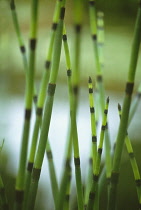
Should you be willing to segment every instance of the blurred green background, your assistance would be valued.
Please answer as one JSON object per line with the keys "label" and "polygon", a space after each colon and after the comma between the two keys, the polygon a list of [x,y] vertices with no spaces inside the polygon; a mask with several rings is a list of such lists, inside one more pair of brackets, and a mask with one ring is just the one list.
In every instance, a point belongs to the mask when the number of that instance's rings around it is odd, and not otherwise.
{"label": "blurred green background", "polygon": [[[104,48],[105,66],[104,71],[105,85],[107,89],[118,90],[124,90],[125,79],[127,78],[127,73],[129,64],[131,47],[134,26],[138,1],[130,0],[121,1],[117,0],[101,0],[97,1],[97,11],[103,11],[105,14],[105,50]],[[24,73],[22,64],[22,60],[19,49],[16,36],[13,25],[8,0],[0,0],[0,73],[1,75],[0,80],[1,88],[5,90],[17,91],[23,89],[24,81]],[[55,0],[40,0],[39,9],[39,22],[37,50],[36,71],[36,79],[39,80],[43,72],[48,43],[49,33],[51,27]],[[95,72],[95,68],[92,44],[89,28],[89,18],[87,5],[87,1],[84,0],[84,13],[81,46],[81,62],[80,66],[81,74],[81,85],[87,84],[87,79],[89,75],[94,79]],[[26,46],[28,48],[29,25],[30,19],[30,1],[26,0],[26,1],[20,0],[16,1],[17,11],[21,28]],[[74,14],[73,1],[68,0],[66,8],[66,18],[65,22],[67,27],[68,38],[71,51],[71,56],[73,61],[74,32],[73,23],[73,16]],[[61,83],[66,82],[65,63],[64,56],[61,57],[61,70],[59,74],[59,80]],[[139,59],[138,69],[136,79],[136,86],[140,82],[141,74],[140,68],[141,60]]]}

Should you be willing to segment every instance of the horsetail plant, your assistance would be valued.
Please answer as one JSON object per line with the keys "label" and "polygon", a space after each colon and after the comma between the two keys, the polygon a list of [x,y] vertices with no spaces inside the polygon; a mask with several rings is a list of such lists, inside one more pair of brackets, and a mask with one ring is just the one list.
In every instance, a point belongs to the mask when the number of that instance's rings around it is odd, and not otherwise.
{"label": "horsetail plant", "polygon": [[25,173],[27,156],[28,142],[30,126],[31,113],[32,107],[32,103],[34,88],[34,81],[35,61],[35,50],[36,46],[37,26],[37,22],[38,2],[37,0],[33,0],[32,3],[31,10],[32,8],[31,15],[31,23],[30,40],[30,44],[29,63],[28,70],[26,74],[26,82],[25,101],[25,115],[23,131],[22,139],[22,143],[20,157],[18,173],[16,181],[16,185],[15,190],[16,194],[15,199],[15,209],[22,209],[23,200],[24,196],[24,191]]}
{"label": "horsetail plant", "polygon": [[59,66],[61,50],[62,37],[63,29],[63,23],[65,12],[65,1],[62,1],[62,4],[60,14],[60,19],[56,30],[56,34],[54,43],[53,56],[52,61],[53,59],[52,65],[49,82],[48,87],[48,94],[46,99],[44,113],[42,121],[41,132],[39,140],[39,144],[37,149],[37,153],[36,153],[34,165],[32,173],[30,189],[29,194],[28,205],[27,209],[29,209],[34,208],[36,196],[41,169],[47,141],[49,128],[50,124],[52,109],[54,96],[56,84],[57,75],[58,75]]}
{"label": "horsetail plant", "polygon": [[[82,182],[81,174],[80,161],[79,149],[78,138],[77,128],[76,119],[76,99],[74,95],[76,93],[72,92],[72,88],[71,71],[71,64],[69,50],[67,42],[67,37],[65,33],[65,27],[64,29],[64,33],[63,38],[64,42],[64,46],[66,58],[67,69],[68,83],[69,100],[70,106],[70,111],[71,129],[71,135],[70,137],[72,137],[73,141],[74,159],[75,171],[76,185],[77,191],[78,209],[83,209],[84,207]],[[71,142],[71,138],[70,139]]]}
{"label": "horsetail plant", "polygon": [[[128,154],[129,154],[129,156],[132,168],[134,175],[136,185],[138,197],[139,202],[140,202],[141,188],[141,179],[139,170],[136,159],[134,153],[132,146],[131,141],[128,136],[128,132],[126,133],[125,142],[126,146]],[[120,119],[122,114],[121,106],[122,105],[118,104],[118,108]]]}
{"label": "horsetail plant", "polygon": [[[23,125],[18,173],[16,178],[14,208],[11,209],[18,210],[30,210],[35,208],[36,198],[44,156],[46,155],[48,162],[48,172],[50,176],[50,181],[53,200],[52,207],[56,210],[67,210],[76,208],[79,210],[101,210],[101,197],[105,179],[107,179],[105,197],[108,203],[103,207],[108,210],[113,210],[117,208],[116,203],[118,180],[120,169],[121,158],[124,142],[128,152],[136,187],[139,209],[141,209],[141,178],[138,164],[134,152],[131,141],[128,135],[129,126],[139,104],[141,96],[141,83],[133,100],[131,102],[134,83],[141,36],[141,1],[139,1],[139,5],[133,41],[129,68],[122,111],[120,104],[118,107],[120,118],[120,122],[114,150],[111,153],[111,142],[109,136],[109,122],[108,118],[109,106],[109,97],[105,100],[104,73],[105,75],[104,54],[104,12],[97,12],[95,0],[73,0],[74,7],[73,13],[74,39],[73,58],[71,61],[71,53],[69,47],[66,26],[64,22],[66,6],[66,0],[56,0],[53,18],[44,69],[39,88],[38,98],[36,95],[35,81],[36,47],[38,24],[38,16],[39,0],[31,0],[31,13],[29,41],[29,53],[27,58],[26,49],[18,19],[15,2],[14,0],[10,0],[10,4],[13,22],[20,50],[22,54],[23,64],[25,71],[26,84],[25,97],[25,116]],[[90,141],[88,170],[83,182],[80,146],[77,119],[77,115],[80,84],[81,80],[81,46],[82,42],[81,37],[82,33],[84,9],[87,4],[90,28],[90,33],[92,38],[93,54],[95,65],[95,86],[96,94],[94,91],[91,76],[88,80],[90,119],[91,134]],[[56,87],[58,77],[62,47],[62,40],[63,43],[66,65],[69,111],[69,121],[63,165],[60,179],[58,179],[53,158],[53,151],[50,144],[49,135],[51,121]],[[11,208],[7,193],[7,187],[3,175],[0,171],[0,209],[6,210]],[[31,135],[31,143],[28,151],[29,135],[31,131],[31,117],[33,102],[33,98],[35,103],[36,101],[34,126]],[[75,195],[76,204],[74,204],[71,198],[72,194],[71,187],[72,182],[73,168],[75,172],[75,185],[76,197]],[[91,69],[91,75],[93,78],[93,69]],[[102,157],[103,150],[105,154],[103,160]],[[100,133],[98,128],[101,125]],[[72,158],[74,162],[72,165]]]}
{"label": "horsetail plant", "polygon": [[96,197],[96,193],[98,193],[98,180],[100,172],[101,158],[102,151],[103,147],[104,135],[106,127],[107,122],[107,118],[109,103],[109,96],[106,101],[104,112],[104,114],[102,122],[101,130],[100,134],[100,138],[98,147],[97,151],[96,162],[94,166],[93,167],[93,180],[90,191],[89,196],[88,205],[87,203],[87,208],[88,210],[93,209],[94,202],[96,202],[95,199],[95,198],[98,198],[98,196]]}
{"label": "horsetail plant", "polygon": [[122,114],[119,128],[116,142],[116,146],[114,154],[113,165],[112,170],[111,181],[110,194],[108,206],[108,210],[113,210],[115,209],[116,201],[117,187],[119,174],[119,170],[121,158],[122,150],[126,133],[127,128],[128,124],[128,120],[130,108],[131,100],[133,89],[135,76],[136,70],[137,61],[140,43],[141,29],[141,3],[140,1],[139,5],[136,22],[135,28],[133,41],[132,48],[131,57],[128,75],[126,86],[124,99],[123,104]]}
{"label": "horsetail plant", "polygon": [[[39,131],[40,126],[41,124],[43,108],[44,103],[46,95],[46,91],[49,79],[50,74],[50,70],[52,55],[53,48],[55,37],[57,26],[59,19],[61,4],[62,2],[57,0],[54,14],[52,27],[51,31],[50,38],[49,46],[45,63],[45,67],[44,74],[43,73],[41,84],[37,102],[36,114],[36,118],[33,133],[31,146],[28,163],[27,170],[26,180],[26,184],[25,189],[26,187],[25,202],[24,200],[26,206],[28,195],[29,187],[31,179],[31,175],[33,167],[36,149]],[[48,140],[47,147],[47,154],[50,147],[49,142]],[[57,189],[57,184],[56,186],[56,191]],[[48,154],[47,157],[49,157]],[[50,164],[50,159],[49,162]],[[52,160],[51,162],[53,163]],[[54,196],[55,198],[55,193]]]}

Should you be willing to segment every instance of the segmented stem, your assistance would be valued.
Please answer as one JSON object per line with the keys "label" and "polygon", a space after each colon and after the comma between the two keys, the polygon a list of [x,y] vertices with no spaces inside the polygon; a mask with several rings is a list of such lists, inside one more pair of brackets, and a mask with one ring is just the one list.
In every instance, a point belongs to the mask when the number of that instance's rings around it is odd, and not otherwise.
{"label": "segmented stem", "polygon": [[[107,123],[107,118],[109,103],[109,96],[106,101],[102,123],[100,135],[100,139],[97,152],[96,163],[94,167],[93,180],[89,196],[88,204],[87,208],[88,210],[93,209],[94,203],[94,202],[98,202],[94,199],[96,198],[96,194],[98,189],[98,180],[100,171],[101,159],[102,151],[103,147],[104,135]],[[97,198],[98,200],[98,197]]]}
{"label": "segmented stem", "polygon": [[76,121],[76,112],[75,101],[74,96],[72,90],[71,75],[71,65],[69,49],[67,41],[67,37],[65,28],[64,27],[63,39],[64,43],[64,47],[66,59],[68,84],[69,99],[70,107],[71,126],[71,130],[73,141],[74,156],[75,172],[76,183],[77,193],[78,209],[82,209],[84,208],[83,201],[83,195],[82,180],[81,176],[80,159],[79,150],[78,137]]}
{"label": "segmented stem", "polygon": [[29,48],[30,53],[29,54],[29,66],[28,70],[26,74],[26,83],[25,102],[25,113],[24,124],[23,128],[22,141],[20,157],[18,173],[16,181],[16,187],[15,192],[16,190],[15,203],[15,209],[22,209],[22,205],[24,196],[24,192],[25,174],[26,164],[27,156],[28,142],[30,126],[31,112],[32,108],[32,104],[34,89],[34,81],[35,61],[35,52],[36,46],[37,26],[37,21],[38,5],[38,1],[36,0],[32,0],[31,10],[31,14],[30,37],[30,44]]}
{"label": "segmented stem", "polygon": [[[32,140],[29,157],[28,162],[26,179],[25,186],[26,191],[25,195],[24,208],[26,208],[29,190],[29,188],[31,180],[31,174],[32,172],[35,155],[37,144],[38,136],[42,118],[43,107],[46,95],[48,82],[49,80],[52,55],[53,48],[55,37],[56,32],[59,19],[60,10],[62,1],[57,1],[54,13],[53,21],[51,31],[50,37],[49,46],[45,63],[45,69],[42,77],[39,94],[37,102],[36,117],[33,133]],[[49,143],[48,141],[48,145],[49,147]],[[56,188],[57,190],[57,185]],[[51,178],[52,180],[52,177]]]}
{"label": "segmented stem", "polygon": [[[126,133],[125,142],[126,146],[128,154],[129,154],[130,161],[132,168],[135,180],[137,190],[138,198],[138,199],[140,203],[141,189],[141,179],[139,170],[136,159],[134,153],[132,146],[131,141],[128,136],[128,132]],[[121,120],[122,112],[121,107],[119,103],[118,105],[118,109],[120,118]]]}
{"label": "segmented stem", "polygon": [[135,27],[133,42],[132,47],[130,63],[129,67],[128,78],[127,80],[125,94],[123,104],[123,109],[120,124],[119,128],[116,142],[116,146],[114,155],[112,173],[111,178],[110,197],[108,205],[108,210],[114,210],[116,205],[116,198],[118,181],[119,173],[119,169],[121,160],[121,156],[124,143],[124,139],[125,139],[128,122],[129,113],[131,101],[132,93],[133,91],[134,81],[136,70],[137,61],[140,43],[141,29],[141,2],[139,5]]}
{"label": "segmented stem", "polygon": [[54,44],[53,54],[51,71],[50,76],[48,87],[48,92],[45,104],[45,108],[43,117],[42,121],[41,132],[39,140],[39,143],[36,155],[32,174],[31,185],[29,194],[29,198],[28,209],[30,209],[34,208],[39,179],[44,156],[48,135],[49,130],[53,104],[55,91],[56,83],[57,78],[58,74],[60,60],[61,48],[62,41],[63,23],[65,11],[64,4],[61,8],[60,17],[60,21],[59,21],[56,33]]}

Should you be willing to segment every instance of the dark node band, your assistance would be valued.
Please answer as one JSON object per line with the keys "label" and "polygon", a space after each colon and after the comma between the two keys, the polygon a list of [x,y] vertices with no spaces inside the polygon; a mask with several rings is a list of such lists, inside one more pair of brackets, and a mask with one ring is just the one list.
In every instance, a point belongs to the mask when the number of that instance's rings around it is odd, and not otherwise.
{"label": "dark node band", "polygon": [[53,96],[55,92],[56,84],[49,83],[48,88],[48,92],[47,90],[48,94],[48,95]]}
{"label": "dark node band", "polygon": [[90,6],[94,6],[95,5],[95,1],[92,1],[90,0],[89,3]]}
{"label": "dark node band", "polygon": [[94,113],[95,111],[94,107],[90,107],[90,113]]}
{"label": "dark node band", "polygon": [[72,72],[69,68],[67,71],[67,75],[69,78],[72,74]]}
{"label": "dark node band", "polygon": [[80,158],[74,158],[75,167],[76,166],[80,166]]}
{"label": "dark node band", "polygon": [[38,99],[37,95],[34,95],[33,100],[35,104],[37,103],[37,99]]}
{"label": "dark node band", "polygon": [[31,116],[31,109],[25,109],[25,118],[26,120],[30,120]]}
{"label": "dark node band", "polygon": [[43,108],[38,107],[36,111],[36,114],[39,116],[43,115],[42,114]]}
{"label": "dark node band", "polygon": [[89,93],[93,93],[93,88],[89,88]]}
{"label": "dark node band", "polygon": [[66,195],[65,197],[66,201],[69,201],[70,197],[70,195]]}
{"label": "dark node band", "polygon": [[10,5],[11,10],[15,10],[15,4],[13,0],[11,0]]}
{"label": "dark node band", "polygon": [[96,79],[98,82],[102,82],[102,75],[98,75],[97,74]]}
{"label": "dark node band", "polygon": [[57,23],[53,23],[52,26],[52,30],[54,30],[54,32],[57,28],[58,23],[57,25]]}
{"label": "dark node band", "polygon": [[45,64],[45,68],[47,69],[51,68],[50,67],[51,62],[50,61],[46,61]]}
{"label": "dark node band", "polygon": [[141,7],[141,0],[139,0],[139,7]]}
{"label": "dark node band", "polygon": [[99,176],[97,175],[93,175],[93,180],[96,182],[98,182]]}
{"label": "dark node band", "polygon": [[112,172],[111,178],[111,182],[117,184],[118,182],[119,177],[119,173],[117,172]]}
{"label": "dark node band", "polygon": [[29,172],[32,172],[33,167],[33,163],[32,162],[28,162],[27,169]]}
{"label": "dark node band", "polygon": [[52,159],[53,157],[52,156],[52,152],[51,151],[47,151],[47,155],[48,159]]}
{"label": "dark node band", "polygon": [[88,82],[88,83],[92,83],[92,80],[90,76]]}
{"label": "dark node band", "polygon": [[63,34],[63,41],[67,41],[67,35],[65,34]]}
{"label": "dark node band", "polygon": [[41,169],[33,168],[33,180],[38,181],[40,177]]}
{"label": "dark node band", "polygon": [[98,35],[94,34],[93,33],[92,38],[95,42],[97,40],[97,36]]}
{"label": "dark node band", "polygon": [[137,186],[139,186],[137,187],[141,186],[141,179],[137,179],[136,181],[135,179],[136,185]]}
{"label": "dark node band", "polygon": [[92,142],[95,143],[97,142],[97,136],[92,136]]}
{"label": "dark node band", "polygon": [[66,8],[62,7],[60,13],[60,19],[63,20],[65,15],[65,9]]}
{"label": "dark node band", "polygon": [[98,151],[98,152],[101,156],[102,152],[102,148],[99,148]]}
{"label": "dark node band", "polygon": [[22,190],[17,190],[16,188],[15,193],[15,199],[17,203],[22,203],[23,201],[24,195],[24,191]]}
{"label": "dark node band", "polygon": [[22,53],[25,53],[26,49],[25,51],[25,46],[20,46],[20,49]]}
{"label": "dark node band", "polygon": [[134,158],[134,153],[132,152],[130,152],[129,155],[130,158]]}
{"label": "dark node band", "polygon": [[134,83],[127,82],[125,91],[127,95],[131,95],[133,91]]}
{"label": "dark node band", "polygon": [[75,31],[76,33],[80,33],[81,29],[81,24],[76,24],[75,27]]}
{"label": "dark node band", "polygon": [[78,93],[78,86],[76,84],[73,88],[73,91],[76,96]]}
{"label": "dark node band", "polygon": [[95,193],[94,192],[90,192],[89,197],[90,200],[94,200],[95,196]]}
{"label": "dark node band", "polygon": [[92,162],[92,158],[89,158],[89,164],[92,165],[93,161]]}
{"label": "dark node band", "polygon": [[108,114],[108,110],[106,108],[104,111],[104,114],[108,115],[106,114]]}
{"label": "dark node band", "polygon": [[36,46],[36,39],[31,39],[30,42],[30,48],[33,52],[35,50]]}
{"label": "dark node band", "polygon": [[106,129],[106,125],[102,125],[101,128],[102,132],[103,131]]}

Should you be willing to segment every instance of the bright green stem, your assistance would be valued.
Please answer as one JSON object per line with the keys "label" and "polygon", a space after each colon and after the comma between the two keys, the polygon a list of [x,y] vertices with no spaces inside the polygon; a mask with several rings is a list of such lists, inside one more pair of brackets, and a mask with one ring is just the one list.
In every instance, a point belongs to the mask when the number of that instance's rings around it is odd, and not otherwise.
{"label": "bright green stem", "polygon": [[34,83],[34,74],[35,56],[36,40],[37,20],[38,2],[39,1],[36,0],[32,1],[31,9],[31,20],[30,31],[31,29],[30,36],[30,43],[29,62],[29,68],[26,74],[26,84],[25,103],[25,117],[23,130],[22,139],[22,144],[21,149],[19,166],[18,173],[16,181],[16,190],[15,209],[22,209],[23,198],[24,194],[25,172],[27,157],[28,142],[30,126],[30,122],[32,106],[33,97]]}
{"label": "bright green stem", "polygon": [[[138,166],[137,163],[134,153],[132,146],[131,141],[128,136],[128,133],[127,133],[125,138],[125,142],[128,154],[129,154],[130,161],[132,168],[134,176],[134,177],[136,184],[137,191],[138,197],[139,202],[140,202],[141,190],[141,179]],[[120,119],[122,114],[121,107],[118,103],[118,108]]]}
{"label": "bright green stem", "polygon": [[[89,196],[88,204],[87,208],[88,210],[97,209],[93,207],[96,207],[97,207],[98,203],[99,203],[99,200],[96,200],[96,198],[99,199],[98,194],[98,179],[100,171],[101,159],[102,150],[103,146],[104,136],[105,131],[107,122],[107,118],[109,103],[109,98],[107,98],[106,104],[105,106],[103,118],[102,123],[100,135],[100,139],[98,147],[98,151],[97,154],[95,168],[94,166],[93,180]],[[97,203],[97,205],[95,206],[94,206],[94,202]],[[96,195],[97,193],[97,197]]]}
{"label": "bright green stem", "polygon": [[45,99],[47,87],[49,79],[50,73],[50,67],[52,59],[52,54],[54,42],[57,26],[59,19],[60,10],[61,6],[61,2],[59,1],[57,1],[54,13],[53,22],[50,37],[49,46],[46,59],[45,66],[44,75],[43,73],[40,89],[37,103],[36,120],[34,126],[33,136],[32,137],[32,141],[29,158],[28,164],[28,168],[26,180],[26,184],[25,189],[26,189],[25,196],[24,204],[24,208],[26,208],[27,199],[28,197],[29,187],[31,179],[32,168],[33,166],[36,149],[38,137],[39,129],[41,123],[43,107]]}
{"label": "bright green stem", "polygon": [[31,184],[29,197],[28,208],[29,210],[33,208],[34,208],[37,191],[40,174],[41,169],[47,141],[50,123],[52,111],[56,82],[59,68],[61,49],[62,39],[63,23],[63,19],[61,19],[58,25],[55,38],[53,53],[52,64],[50,79],[48,87],[48,93],[47,98],[45,104],[45,109],[43,118],[42,123],[41,132],[40,136],[39,143],[35,159],[34,168],[33,168]]}
{"label": "bright green stem", "polygon": [[63,209],[63,207],[65,204],[65,202],[68,207],[69,197],[68,199],[66,198],[65,200],[65,195],[67,195],[67,188],[69,191],[69,188],[71,180],[71,170],[72,172],[71,165],[72,148],[72,134],[69,130],[69,137],[67,142],[67,146],[65,151],[66,151],[65,157],[65,161],[62,174],[60,183],[60,188],[58,196],[58,202],[56,210]]}
{"label": "bright green stem", "polygon": [[71,65],[69,49],[67,41],[67,36],[64,27],[64,32],[63,37],[64,45],[66,60],[67,67],[68,85],[69,98],[70,108],[71,126],[71,133],[73,141],[74,157],[75,169],[76,185],[77,191],[78,209],[82,209],[84,208],[83,199],[83,192],[81,176],[80,161],[79,151],[78,138],[77,130],[76,119],[76,99],[72,93],[71,73]]}
{"label": "bright green stem", "polygon": [[134,37],[133,41],[131,57],[130,62],[128,77],[126,88],[126,92],[124,98],[123,104],[123,108],[122,115],[118,132],[116,143],[115,154],[114,153],[113,166],[111,180],[110,197],[108,205],[108,210],[114,210],[116,205],[116,200],[117,190],[119,171],[121,159],[121,156],[124,143],[125,135],[126,137],[126,132],[128,124],[128,119],[130,107],[131,99],[133,88],[137,61],[139,49],[141,32],[141,8],[139,7],[138,11],[136,24],[135,27]]}
{"label": "bright green stem", "polygon": [[55,205],[57,208],[57,197],[59,192],[57,179],[54,165],[53,156],[51,151],[51,147],[49,143],[49,142],[48,140],[46,147],[46,153],[48,161],[49,166],[49,170],[51,183],[51,187],[54,200]]}

